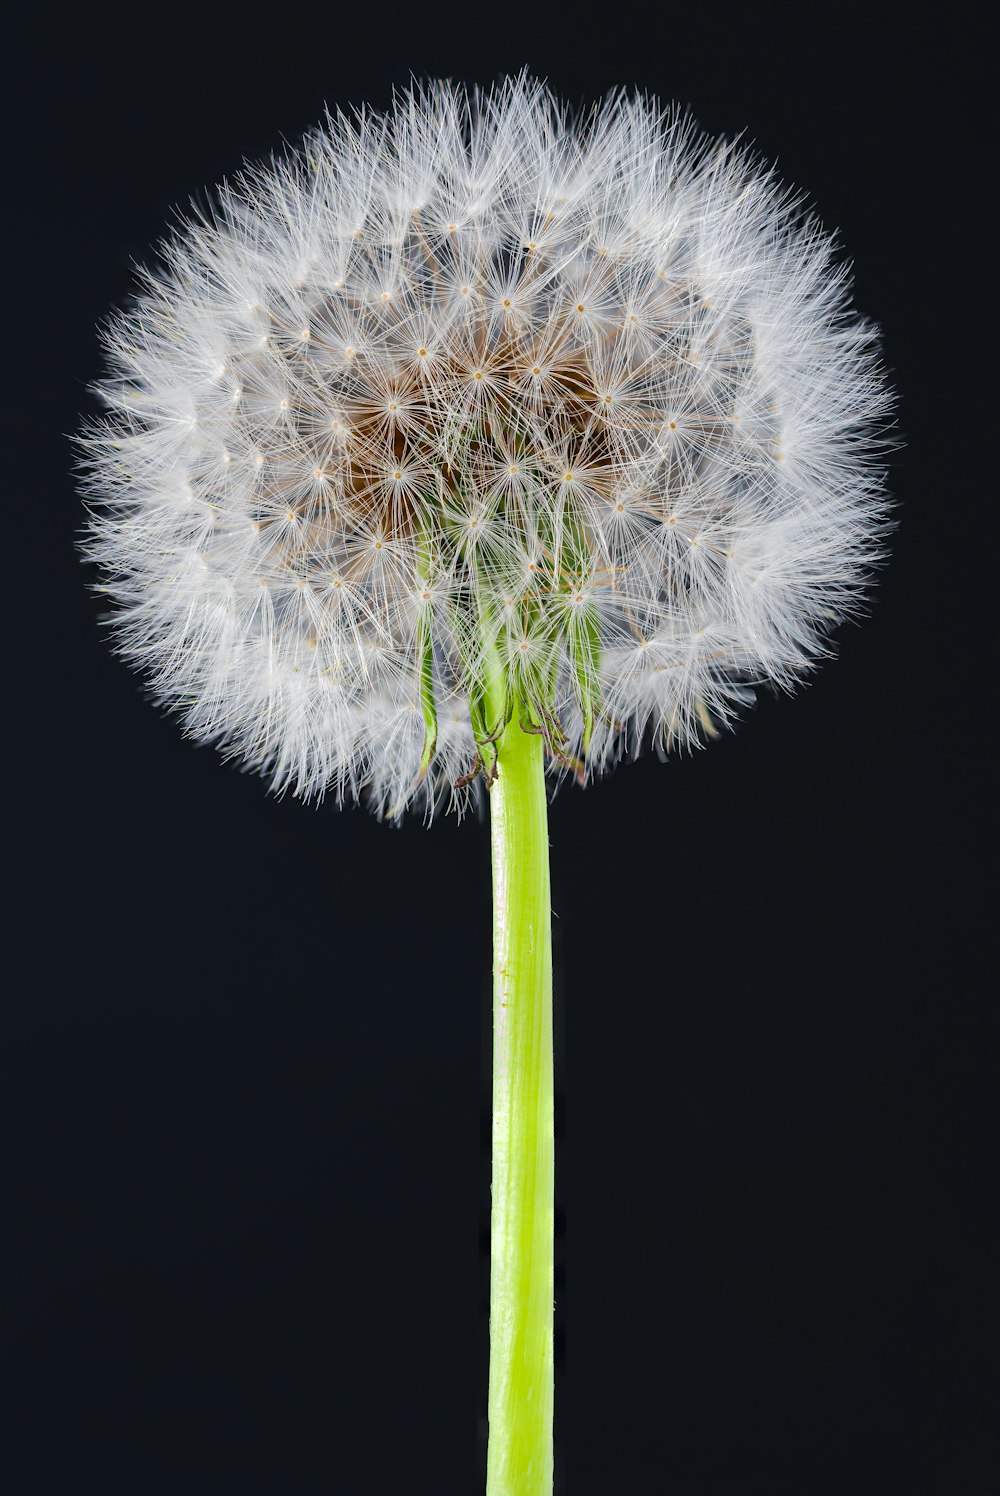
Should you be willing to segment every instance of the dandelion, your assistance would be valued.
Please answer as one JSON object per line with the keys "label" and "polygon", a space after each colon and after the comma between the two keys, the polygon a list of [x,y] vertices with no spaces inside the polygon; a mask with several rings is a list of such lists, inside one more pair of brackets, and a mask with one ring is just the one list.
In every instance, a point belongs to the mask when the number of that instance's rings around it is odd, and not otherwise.
{"label": "dandelion", "polygon": [[400,94],[390,112],[331,116],[294,156],[248,171],[165,245],[162,264],[107,330],[106,416],[83,436],[90,517],[87,553],[101,569],[118,647],[193,735],[262,772],[278,792],[366,802],[378,816],[424,815],[489,798],[495,887],[494,1117],[489,1492],[531,1496],[551,1490],[552,1145],[551,972],[545,782],[587,781],[643,747],[686,749],[717,733],[764,682],[788,689],[828,651],[831,627],[857,608],[885,531],[878,435],[889,405],[872,328],[849,311],[849,286],[828,234],[749,152],[702,135],[687,117],[623,93],[575,123],[543,87],[523,75],[484,95],[438,84]]}

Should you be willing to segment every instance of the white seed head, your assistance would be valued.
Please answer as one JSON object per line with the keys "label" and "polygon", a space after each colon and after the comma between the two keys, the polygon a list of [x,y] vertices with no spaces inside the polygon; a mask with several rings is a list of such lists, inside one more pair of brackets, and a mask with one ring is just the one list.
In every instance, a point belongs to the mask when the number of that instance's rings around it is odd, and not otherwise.
{"label": "white seed head", "polygon": [[119,647],[193,732],[264,772],[278,791],[366,799],[378,814],[462,804],[476,788],[459,787],[489,735],[487,684],[502,678],[511,707],[544,728],[555,772],[600,773],[628,749],[693,745],[768,681],[787,688],[827,650],[830,627],[857,605],[885,531],[879,432],[889,407],[872,328],[853,315],[830,238],[747,152],[702,136],[687,118],[622,93],[575,125],[542,86],[522,76],[485,95],[437,84],[400,95],[390,114],[329,118],[294,157],[249,171],[164,247],[164,263],[105,334],[112,369],[101,389],[111,413],[83,435],[91,509],[88,552],[101,566]]}

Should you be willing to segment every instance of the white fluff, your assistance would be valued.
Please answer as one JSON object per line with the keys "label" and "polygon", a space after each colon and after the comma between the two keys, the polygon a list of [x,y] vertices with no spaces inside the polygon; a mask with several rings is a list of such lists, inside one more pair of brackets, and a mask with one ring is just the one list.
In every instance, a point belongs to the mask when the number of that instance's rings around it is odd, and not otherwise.
{"label": "white fluff", "polygon": [[519,713],[544,727],[555,771],[601,772],[626,748],[689,746],[768,680],[787,688],[828,649],[829,628],[857,603],[885,530],[878,433],[889,407],[872,328],[849,313],[847,280],[825,232],[757,161],[651,101],[619,95],[575,125],[542,86],[523,76],[484,96],[439,83],[401,95],[389,115],[334,116],[292,158],[250,170],[164,247],[164,265],[105,334],[112,370],[101,389],[111,414],[84,434],[91,513],[88,553],[100,563],[120,648],[199,739],[215,743],[300,796],[365,797],[378,814],[462,804],[471,790],[455,785],[476,765],[486,676],[504,670]]}

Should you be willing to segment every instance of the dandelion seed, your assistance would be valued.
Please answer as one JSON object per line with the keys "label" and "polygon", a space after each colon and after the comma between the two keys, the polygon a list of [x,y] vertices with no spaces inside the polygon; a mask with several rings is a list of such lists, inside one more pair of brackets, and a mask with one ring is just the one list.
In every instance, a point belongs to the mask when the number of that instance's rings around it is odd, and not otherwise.
{"label": "dandelion seed", "polygon": [[[462,808],[479,784],[453,789],[471,758],[486,655],[510,656],[514,629],[530,628],[538,672],[518,675],[536,720],[552,720],[589,778],[646,744],[683,749],[734,714],[765,681],[788,689],[829,650],[830,628],[858,607],[885,531],[879,436],[889,405],[873,328],[852,313],[830,240],[744,149],[721,148],[679,113],[621,94],[576,127],[545,89],[523,76],[484,96],[437,84],[402,96],[389,116],[333,117],[284,164],[253,169],[220,191],[214,213],[181,229],[132,307],[108,328],[107,416],[83,438],[92,512],[88,552],[101,566],[119,645],[190,729],[302,797],[366,798],[376,812]],[[290,567],[321,579],[332,570],[352,578],[353,613],[329,595],[306,626],[285,609],[259,607],[260,583]],[[582,679],[578,639],[551,601],[551,567],[605,578],[588,592],[589,663]],[[299,659],[303,626],[327,657],[355,661],[364,642],[379,640],[383,665],[309,677],[291,696],[280,683]],[[420,694],[464,724],[428,748],[418,729],[381,737],[377,725]],[[635,629],[690,660],[686,669],[648,677],[634,667]],[[174,473],[216,517],[196,538],[161,478]],[[473,552],[454,516],[479,494],[494,505]],[[412,602],[424,575],[436,582],[430,637]],[[513,619],[502,599],[528,577],[523,615]],[[213,551],[209,576],[186,563],[192,543]],[[389,558],[374,570],[362,557],[373,535]],[[709,657],[696,643],[707,618],[718,643]],[[224,619],[213,600],[224,577],[233,605]],[[386,284],[382,245],[393,244],[391,291]],[[419,204],[403,221],[399,202]]]}

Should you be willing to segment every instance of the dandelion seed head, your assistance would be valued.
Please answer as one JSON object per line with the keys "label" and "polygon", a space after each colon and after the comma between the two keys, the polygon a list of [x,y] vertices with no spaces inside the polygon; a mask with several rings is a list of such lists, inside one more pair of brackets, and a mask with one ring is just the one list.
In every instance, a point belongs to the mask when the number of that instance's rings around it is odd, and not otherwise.
{"label": "dandelion seed head", "polygon": [[886,529],[880,442],[890,405],[873,328],[850,311],[848,285],[829,236],[747,151],[703,136],[686,116],[622,93],[576,124],[541,85],[523,75],[485,94],[436,83],[401,94],[388,114],[334,115],[290,158],[247,171],[164,247],[163,262],[105,333],[110,372],[100,388],[109,412],[82,437],[91,514],[87,552],[99,565],[119,647],[193,734],[263,772],[279,792],[366,800],[378,814],[461,808],[479,786],[457,788],[477,754],[473,709],[497,670],[534,720],[559,724],[552,771],[597,774],[644,744],[686,748],[731,719],[762,682],[789,688],[829,650],[830,627],[858,607]]}

